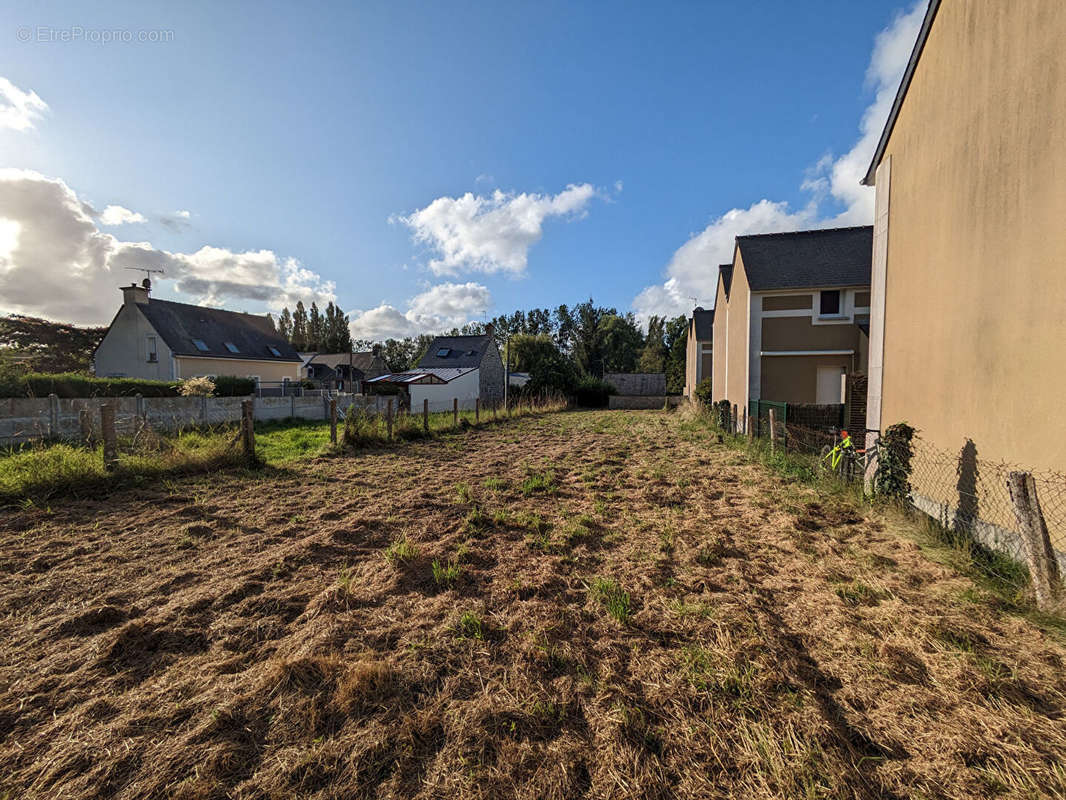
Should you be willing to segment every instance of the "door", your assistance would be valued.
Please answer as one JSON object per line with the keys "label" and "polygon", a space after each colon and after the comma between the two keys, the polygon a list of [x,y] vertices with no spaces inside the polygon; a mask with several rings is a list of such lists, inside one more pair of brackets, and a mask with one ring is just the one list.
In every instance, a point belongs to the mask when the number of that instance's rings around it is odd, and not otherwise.
{"label": "door", "polygon": [[846,381],[846,368],[837,366],[819,366],[817,369],[816,404],[840,404],[844,403]]}

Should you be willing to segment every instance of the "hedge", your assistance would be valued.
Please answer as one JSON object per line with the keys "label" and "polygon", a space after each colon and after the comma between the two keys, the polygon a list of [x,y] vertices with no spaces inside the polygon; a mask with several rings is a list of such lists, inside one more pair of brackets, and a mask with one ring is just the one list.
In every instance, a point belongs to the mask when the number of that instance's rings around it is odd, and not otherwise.
{"label": "hedge", "polygon": [[[158,381],[129,378],[99,378],[77,373],[60,373],[54,374],[31,373],[23,375],[5,375],[0,381],[0,397],[47,397],[50,393],[62,398],[118,397],[140,394],[145,397],[174,397],[179,395],[180,381]],[[215,396],[241,396],[253,394],[255,390],[255,383],[253,379],[230,376],[220,376],[215,379]]]}

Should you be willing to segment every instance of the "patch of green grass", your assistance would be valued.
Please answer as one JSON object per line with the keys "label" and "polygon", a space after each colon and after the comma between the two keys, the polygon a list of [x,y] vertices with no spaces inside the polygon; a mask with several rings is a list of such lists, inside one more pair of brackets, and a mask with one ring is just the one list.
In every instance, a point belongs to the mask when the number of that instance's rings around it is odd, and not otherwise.
{"label": "patch of green grass", "polygon": [[846,585],[840,586],[836,589],[836,594],[847,606],[875,606],[888,597],[887,593],[876,589],[863,582],[856,580]]}
{"label": "patch of green grass", "polygon": [[610,616],[614,617],[619,622],[623,624],[627,623],[631,615],[630,595],[616,582],[610,579],[596,578],[589,587],[589,596],[594,600],[604,606]]}
{"label": "patch of green grass", "polygon": [[460,504],[465,504],[473,501],[473,496],[471,488],[468,483],[462,482],[457,484],[455,488],[456,502]]}
{"label": "patch of green grass", "polygon": [[409,541],[406,536],[404,536],[393,541],[386,550],[384,556],[386,561],[393,566],[413,561],[418,558],[419,551],[417,545]]}
{"label": "patch of green grass", "polygon": [[558,488],[554,471],[552,470],[547,470],[543,472],[535,472],[531,474],[525,479],[521,485],[521,490],[524,495],[531,496],[538,493],[551,494],[555,493]]}
{"label": "patch of green grass", "polygon": [[487,489],[494,491],[502,491],[507,489],[509,484],[505,479],[497,477],[491,477],[484,480],[482,485]]}
{"label": "patch of green grass", "polygon": [[462,569],[457,559],[445,563],[435,559],[432,563],[431,567],[434,581],[437,586],[443,588],[449,588],[455,585],[462,573]]}
{"label": "patch of green grass", "polygon": [[481,619],[474,611],[466,611],[461,614],[456,627],[457,632],[460,637],[481,640],[483,639],[483,624]]}

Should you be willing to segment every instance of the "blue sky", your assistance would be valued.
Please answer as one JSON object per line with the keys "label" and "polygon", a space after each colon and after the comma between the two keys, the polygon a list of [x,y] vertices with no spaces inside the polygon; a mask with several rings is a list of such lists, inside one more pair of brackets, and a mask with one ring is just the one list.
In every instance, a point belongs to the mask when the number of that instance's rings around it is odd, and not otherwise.
{"label": "blue sky", "polygon": [[[684,313],[695,294],[709,305],[717,263],[732,234],[761,229],[869,222],[869,202],[846,184],[883,118],[922,10],[891,0],[887,2],[615,3],[106,4],[0,4],[0,75],[9,82],[5,101],[18,107],[0,130],[0,221],[0,309],[106,323],[119,299],[115,286],[136,276],[123,266],[152,263],[168,269],[157,295],[261,311],[298,298],[336,299],[366,336],[399,334],[526,307],[576,302],[586,297],[642,313]],[[121,207],[145,220],[111,225],[123,215],[106,207]],[[138,42],[141,32],[164,31],[163,42]],[[39,289],[13,278],[40,277]]]}

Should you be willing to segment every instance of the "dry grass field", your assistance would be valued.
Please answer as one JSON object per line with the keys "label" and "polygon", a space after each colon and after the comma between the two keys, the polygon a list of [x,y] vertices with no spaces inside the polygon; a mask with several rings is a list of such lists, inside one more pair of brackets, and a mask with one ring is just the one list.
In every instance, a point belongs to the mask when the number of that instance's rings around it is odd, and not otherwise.
{"label": "dry grass field", "polygon": [[969,579],[924,555],[902,515],[863,508],[852,497],[784,480],[679,412],[560,413],[346,456],[322,457],[256,473],[236,471],[155,483],[105,496],[0,511],[0,798],[862,798],[1066,797],[1066,649],[1061,640],[999,604]]}

